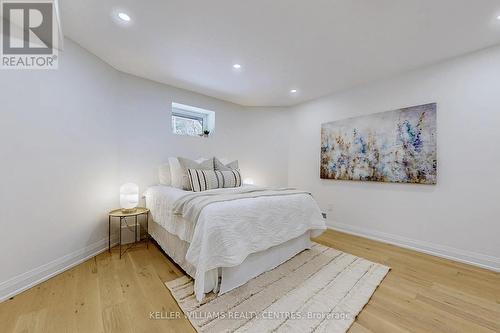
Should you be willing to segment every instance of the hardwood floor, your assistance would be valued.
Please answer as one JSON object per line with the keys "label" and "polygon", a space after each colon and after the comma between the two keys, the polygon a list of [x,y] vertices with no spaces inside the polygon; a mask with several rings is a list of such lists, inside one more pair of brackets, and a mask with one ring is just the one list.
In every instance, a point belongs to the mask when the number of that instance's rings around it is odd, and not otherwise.
{"label": "hardwood floor", "polygon": [[389,266],[391,270],[358,317],[349,332],[496,332],[500,332],[500,274],[479,268],[374,241],[337,232],[327,231],[316,240],[320,243]]}
{"label": "hardwood floor", "polygon": [[[120,260],[116,251],[111,255],[105,252],[11,299],[0,304],[0,331],[5,332],[195,332],[186,319],[173,318],[180,310],[163,283],[183,275],[182,271],[175,265],[153,244],[147,249],[141,246],[130,251]],[[329,230],[316,240],[320,243],[377,262],[390,266],[391,270],[349,331],[354,333],[385,332],[500,332],[500,274],[381,243]],[[161,312],[162,319],[150,319],[150,312]]]}

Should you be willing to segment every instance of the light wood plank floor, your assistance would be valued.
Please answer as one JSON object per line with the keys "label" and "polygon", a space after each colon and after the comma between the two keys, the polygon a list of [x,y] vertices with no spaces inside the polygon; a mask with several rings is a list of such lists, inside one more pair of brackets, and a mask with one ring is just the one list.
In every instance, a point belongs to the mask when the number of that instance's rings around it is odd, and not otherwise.
{"label": "light wood plank floor", "polygon": [[[128,252],[121,261],[115,249],[112,255],[105,252],[11,299],[0,304],[0,331],[7,332],[195,332],[187,320],[167,318],[161,319],[150,319],[150,312],[174,313],[180,310],[163,283],[183,275],[182,271],[175,265],[154,245],[150,244],[149,249],[138,247]],[[355,333],[382,332],[500,332],[500,274],[354,236],[328,230],[316,240],[320,243],[392,267],[391,271],[349,331]]]}

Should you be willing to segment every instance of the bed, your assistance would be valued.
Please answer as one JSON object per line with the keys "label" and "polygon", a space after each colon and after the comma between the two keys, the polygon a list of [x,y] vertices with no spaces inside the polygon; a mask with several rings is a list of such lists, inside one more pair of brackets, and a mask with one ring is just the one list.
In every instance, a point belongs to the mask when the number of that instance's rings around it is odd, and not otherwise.
{"label": "bed", "polygon": [[195,193],[168,186],[160,185],[151,187],[145,192],[146,206],[150,209],[153,220],[149,227],[149,233],[169,256],[189,275],[194,279],[194,290],[197,300],[201,301],[205,294],[212,291],[221,294],[242,285],[251,279],[281,264],[302,251],[311,247],[310,238],[319,235],[326,229],[325,222],[316,203],[309,193],[288,189],[269,189],[247,186],[230,189],[219,189]]}

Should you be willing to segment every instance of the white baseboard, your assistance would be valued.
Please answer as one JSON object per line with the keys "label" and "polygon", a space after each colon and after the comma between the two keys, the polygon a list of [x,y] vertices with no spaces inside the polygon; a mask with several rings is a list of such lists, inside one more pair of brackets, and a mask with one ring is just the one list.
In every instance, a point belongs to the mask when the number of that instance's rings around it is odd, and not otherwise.
{"label": "white baseboard", "polygon": [[[84,248],[59,258],[51,262],[42,265],[34,269],[16,276],[6,281],[0,283],[0,302],[10,298],[60,273],[85,261],[108,249],[108,239],[106,238],[92,244]],[[112,246],[119,244],[112,236]]]}
{"label": "white baseboard", "polygon": [[383,232],[361,228],[336,222],[328,221],[326,226],[331,229],[382,242],[413,250],[459,262],[476,266],[497,272],[500,272],[500,258],[464,250],[446,246],[434,244],[425,241],[415,240]]}

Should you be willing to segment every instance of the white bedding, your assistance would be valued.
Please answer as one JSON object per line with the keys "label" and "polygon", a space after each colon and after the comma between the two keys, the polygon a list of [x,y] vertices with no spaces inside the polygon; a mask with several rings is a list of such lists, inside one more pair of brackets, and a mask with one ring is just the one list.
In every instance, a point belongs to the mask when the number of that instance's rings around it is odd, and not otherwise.
{"label": "white bedding", "polygon": [[196,224],[172,214],[172,204],[179,198],[189,192],[178,189],[164,186],[155,186],[148,189],[145,194],[147,206],[151,211],[153,219],[168,231],[181,239],[190,243],[185,259],[196,268],[195,283],[195,294],[198,300],[202,299],[204,295],[205,274],[219,267],[232,267],[241,264],[248,255],[270,248],[302,235],[310,230],[312,237],[319,235],[326,227],[319,208],[313,198],[307,194],[297,194],[284,196],[249,198],[231,201],[213,203],[203,209]]}
{"label": "white bedding", "polygon": [[172,208],[173,204],[176,200],[190,192],[177,188],[159,185],[148,188],[144,194],[146,198],[146,206],[150,209],[153,220],[164,228],[169,232],[177,236],[184,241],[191,242],[194,231],[194,224],[184,219],[180,216],[173,214]]}

